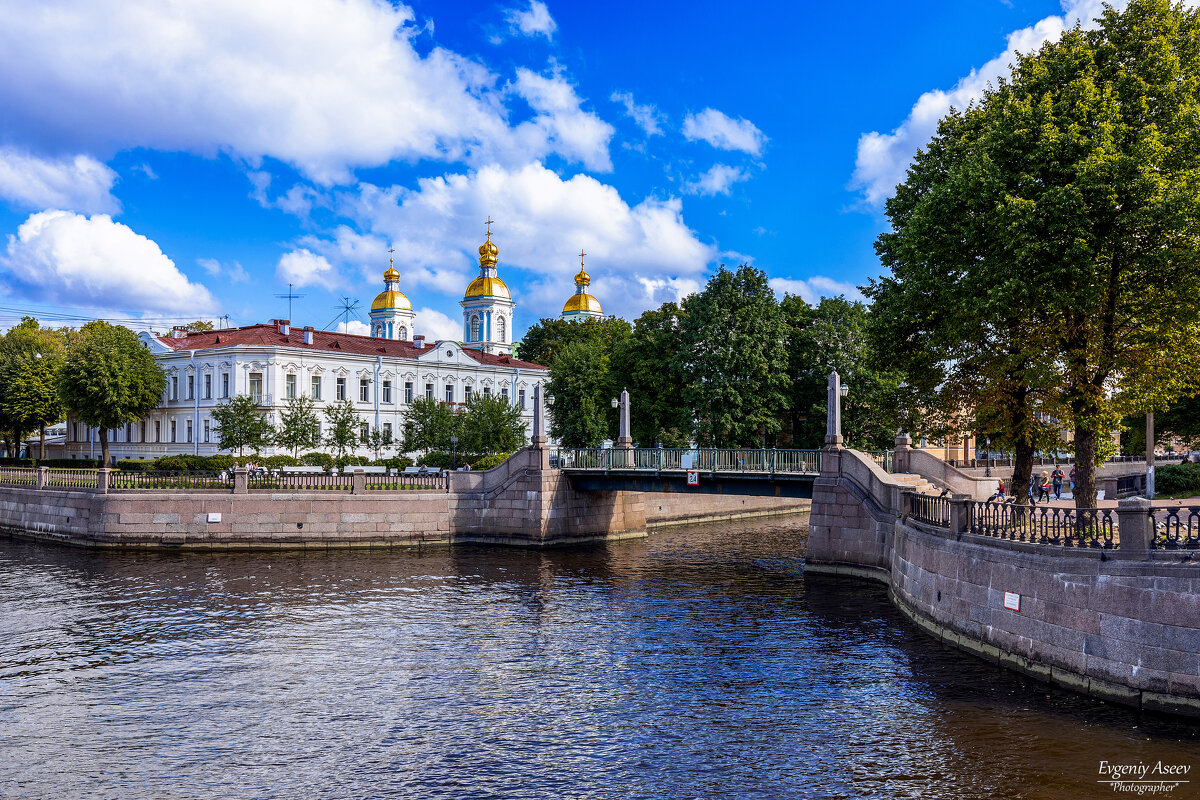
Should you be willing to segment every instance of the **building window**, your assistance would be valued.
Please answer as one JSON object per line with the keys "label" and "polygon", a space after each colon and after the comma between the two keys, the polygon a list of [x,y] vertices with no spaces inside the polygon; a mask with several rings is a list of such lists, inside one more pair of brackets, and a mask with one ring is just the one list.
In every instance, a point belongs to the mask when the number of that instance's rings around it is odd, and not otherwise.
{"label": "building window", "polygon": [[385,436],[386,441],[392,441],[392,432],[393,428],[391,423],[383,423],[383,429]]}
{"label": "building window", "polygon": [[470,402],[472,397],[472,386],[468,385],[464,387],[464,402]]}
{"label": "building window", "polygon": [[125,430],[125,442],[133,442],[133,428],[132,423],[127,423]]}
{"label": "building window", "polygon": [[506,327],[505,318],[502,316],[496,316],[497,328],[497,337],[499,342],[504,343],[506,334]]}
{"label": "building window", "polygon": [[471,341],[481,341],[480,336],[480,318],[476,315],[472,315],[470,319]]}
{"label": "building window", "polygon": [[410,381],[405,382],[404,391],[404,402],[410,404],[413,402],[413,383]]}
{"label": "building window", "polygon": [[403,326],[399,329],[399,340],[408,340],[408,335],[407,328]]}
{"label": "building window", "polygon": [[445,387],[445,402],[450,403],[454,403],[454,386],[451,384],[447,384]]}
{"label": "building window", "polygon": [[210,443],[211,437],[211,428],[209,419],[203,419],[203,443],[207,444]]}
{"label": "building window", "polygon": [[161,443],[161,420],[155,420],[155,443]]}
{"label": "building window", "polygon": [[359,396],[359,401],[365,403],[369,401],[370,397],[370,383],[369,379],[360,379]]}
{"label": "building window", "polygon": [[170,422],[170,443],[176,443],[177,437],[177,421],[173,419]]}
{"label": "building window", "polygon": [[286,375],[285,382],[286,399],[295,399],[297,395],[297,378],[295,374],[291,373]]}
{"label": "building window", "polygon": [[382,403],[392,403],[392,385],[390,380],[384,380],[382,383]]}
{"label": "building window", "polygon": [[360,443],[367,443],[369,435],[369,425],[366,423],[360,423],[359,433]]}
{"label": "building window", "polygon": [[518,389],[518,404],[520,409],[524,410],[526,406],[526,391],[523,389]]}
{"label": "building window", "polygon": [[172,376],[171,381],[171,395],[170,399],[174,401],[178,400],[178,376]]}
{"label": "building window", "polygon": [[321,400],[321,378],[318,376],[311,376],[311,396],[313,400]]}
{"label": "building window", "polygon": [[260,405],[263,401],[263,374],[259,372],[249,373],[249,392],[254,401]]}
{"label": "building window", "polygon": [[228,373],[222,373],[221,377],[222,379],[222,388],[221,397],[226,399],[230,397],[229,377],[230,377]]}
{"label": "building window", "polygon": [[207,373],[204,377],[204,399],[208,400],[212,398],[212,375]]}
{"label": "building window", "polygon": [[346,379],[341,377],[336,379],[336,400],[341,401],[346,400]]}
{"label": "building window", "polygon": [[490,387],[485,386],[483,390],[484,397],[486,398],[490,398],[491,396],[491,391]]}
{"label": "building window", "polygon": [[144,444],[147,440],[147,423],[143,420],[141,423],[140,437],[140,441]]}
{"label": "building window", "polygon": [[501,388],[501,395],[507,403],[510,398],[509,392],[509,388],[506,386]]}
{"label": "building window", "polygon": [[425,389],[425,395],[427,399],[434,399],[434,384],[430,383],[427,383]]}
{"label": "building window", "polygon": [[193,435],[193,420],[189,418],[186,422],[186,443],[192,443]]}
{"label": "building window", "polygon": [[192,375],[187,375],[187,400],[195,400],[194,388],[195,390],[195,377]]}

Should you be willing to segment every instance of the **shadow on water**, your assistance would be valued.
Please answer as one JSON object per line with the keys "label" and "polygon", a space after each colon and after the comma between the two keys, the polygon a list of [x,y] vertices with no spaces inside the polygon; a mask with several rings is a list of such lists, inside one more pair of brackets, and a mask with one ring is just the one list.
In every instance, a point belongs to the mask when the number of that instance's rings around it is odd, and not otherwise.
{"label": "shadow on water", "polygon": [[893,608],[880,585],[804,574],[805,517],[662,530],[643,540],[544,552],[494,548],[246,554],[117,553],[70,550],[0,541],[0,796],[364,797],[700,797],[1069,798],[1097,796],[1099,761],[1200,764],[1194,726],[1095,702],[1021,678],[941,645],[914,628]]}

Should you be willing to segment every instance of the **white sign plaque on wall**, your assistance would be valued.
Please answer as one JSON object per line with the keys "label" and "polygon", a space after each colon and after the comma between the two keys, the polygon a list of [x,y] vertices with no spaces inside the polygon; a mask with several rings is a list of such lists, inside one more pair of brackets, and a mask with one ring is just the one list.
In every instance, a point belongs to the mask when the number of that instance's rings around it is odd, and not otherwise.
{"label": "white sign plaque on wall", "polygon": [[1019,612],[1020,610],[1020,595],[1016,593],[1005,591],[1003,603],[1005,608],[1011,610]]}
{"label": "white sign plaque on wall", "polygon": [[692,486],[699,486],[699,470],[688,470],[687,475],[687,485]]}
{"label": "white sign plaque on wall", "polygon": [[222,518],[222,514],[218,512],[211,512],[207,514],[207,523],[217,523],[221,522]]}

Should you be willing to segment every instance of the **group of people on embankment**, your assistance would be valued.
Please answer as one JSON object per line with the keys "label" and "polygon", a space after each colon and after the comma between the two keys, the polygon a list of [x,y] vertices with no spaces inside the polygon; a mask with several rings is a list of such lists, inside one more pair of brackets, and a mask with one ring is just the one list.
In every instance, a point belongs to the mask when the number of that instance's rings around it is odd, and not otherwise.
{"label": "group of people on embankment", "polygon": [[[1068,473],[1064,471],[1062,465],[1056,465],[1052,472],[1044,471],[1039,476],[1036,472],[1031,475],[1026,491],[1030,503],[1049,502],[1052,494],[1054,500],[1061,500],[1063,486],[1064,482],[1069,480],[1070,487],[1072,494],[1075,487],[1076,470],[1073,465]],[[1008,497],[1003,479],[998,482],[997,492],[988,500],[1004,501]],[[1016,497],[1015,490],[1012,497]]]}

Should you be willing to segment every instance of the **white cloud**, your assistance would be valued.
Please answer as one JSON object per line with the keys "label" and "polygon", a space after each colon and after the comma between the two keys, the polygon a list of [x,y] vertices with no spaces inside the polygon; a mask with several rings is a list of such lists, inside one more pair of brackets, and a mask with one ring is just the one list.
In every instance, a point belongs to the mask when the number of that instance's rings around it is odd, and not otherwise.
{"label": "white cloud", "polygon": [[[1065,30],[1082,21],[1085,28],[1095,27],[1093,21],[1103,10],[1103,0],[1063,0],[1063,16],[1049,16],[1028,27],[1009,34],[1005,51],[958,81],[950,91],[934,89],[921,95],[904,121],[889,134],[874,132],[863,134],[858,141],[856,164],[850,187],[860,192],[869,205],[879,207],[893,193],[895,188],[904,178],[909,164],[918,149],[925,146],[934,135],[939,121],[953,107],[964,110],[972,101],[981,99],[988,84],[1009,73],[1017,52],[1032,53],[1047,42],[1057,40]],[[1126,6],[1126,0],[1112,0],[1111,4],[1119,10]]]}
{"label": "white cloud", "polygon": [[756,156],[760,155],[766,137],[753,123],[743,118],[736,120],[715,109],[707,108],[697,114],[688,114],[684,121],[683,130],[684,136],[690,141],[703,140],[715,148],[743,152]]}
{"label": "white cloud", "polygon": [[509,150],[506,162],[522,155],[525,159],[538,158],[550,153],[557,153],[568,159],[581,162],[590,170],[607,172],[613,169],[607,146],[614,132],[614,128],[594,114],[582,110],[581,101],[572,85],[559,76],[547,77],[519,67],[513,89],[537,113],[534,118],[516,126],[507,144],[498,145],[500,151]]}
{"label": "white cloud", "polygon": [[[0,74],[20,78],[0,82],[0,110],[9,140],[39,141],[60,148],[102,154],[139,147],[211,154],[227,151],[256,167],[264,155],[292,164],[312,179],[325,184],[350,181],[353,168],[424,159],[481,163],[510,157],[521,162],[554,152],[592,167],[608,160],[596,152],[606,127],[596,116],[565,107],[544,114],[520,134],[511,127],[504,103],[511,90],[482,64],[437,46],[424,55],[414,47],[414,39],[425,34],[408,7],[375,0],[281,0],[131,3],[120,0],[61,0],[50,14],[13,0],[0,0],[5,25],[0,26]],[[535,87],[518,75],[517,92],[532,94]]]}
{"label": "white cloud", "polygon": [[865,301],[866,299],[858,287],[851,283],[837,281],[824,276],[815,276],[808,279],[771,278],[768,283],[780,298],[785,294],[798,295],[806,302],[810,304],[817,304],[822,297],[835,297],[841,295],[850,300]]}
{"label": "white cloud", "polygon": [[250,275],[237,260],[224,265],[216,259],[200,258],[196,261],[211,277],[223,277],[230,283],[248,282]]}
{"label": "white cloud", "polygon": [[729,195],[733,184],[748,180],[750,176],[746,170],[719,163],[714,165],[699,177],[696,181],[688,183],[685,187],[687,191],[695,194],[712,196],[720,194]]}
{"label": "white cloud", "polygon": [[102,214],[89,217],[66,211],[45,211],[31,215],[8,240],[7,251],[0,259],[0,277],[12,295],[71,306],[185,314],[194,317],[214,312],[218,305],[206,287],[190,282],[153,241]]}
{"label": "white cloud", "polygon": [[352,335],[371,336],[370,326],[368,324],[358,320],[351,320],[348,322],[339,322],[336,327],[336,332],[343,333],[347,333]]}
{"label": "white cloud", "polygon": [[324,256],[315,254],[307,249],[302,248],[285,254],[279,260],[276,271],[279,280],[297,287],[310,286],[318,286],[334,291],[339,285],[339,277],[330,263]]}
{"label": "white cloud", "polygon": [[429,307],[422,307],[416,311],[415,333],[426,336],[427,343],[438,340],[461,341],[463,332],[463,326],[461,319],[455,320],[443,313]]}
{"label": "white cloud", "polygon": [[518,32],[526,36],[544,35],[549,41],[558,27],[550,14],[546,4],[537,0],[532,0],[527,10],[511,9],[506,12],[505,17],[514,33]]}
{"label": "white cloud", "polygon": [[81,155],[57,159],[46,159],[9,147],[2,147],[0,151],[0,196],[22,209],[60,209],[91,213],[118,213],[122,206],[110,192],[118,175],[110,168],[89,156]]}
{"label": "white cloud", "polygon": [[640,126],[647,136],[662,135],[660,123],[665,117],[651,104],[635,104],[632,93],[614,91],[610,98],[614,102],[622,104],[625,108],[626,114]]}

